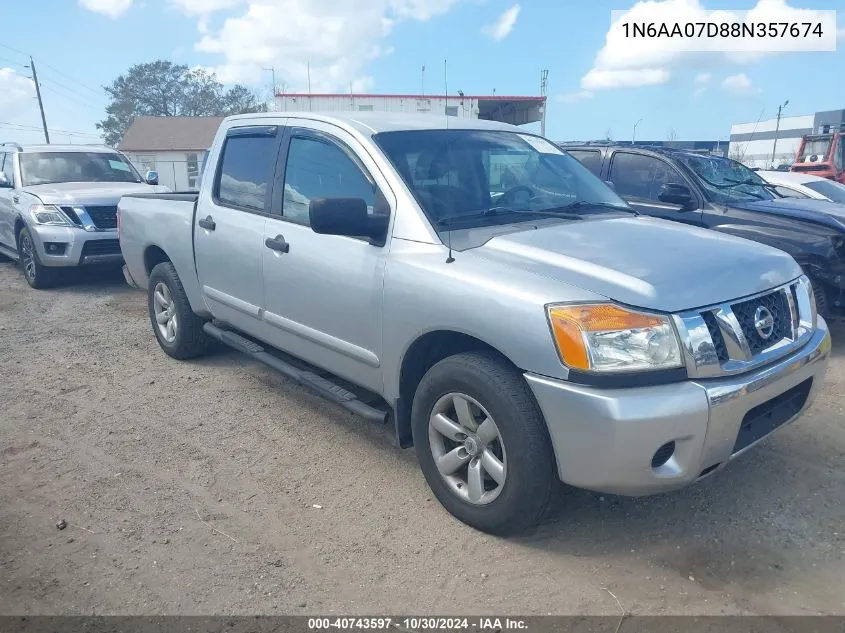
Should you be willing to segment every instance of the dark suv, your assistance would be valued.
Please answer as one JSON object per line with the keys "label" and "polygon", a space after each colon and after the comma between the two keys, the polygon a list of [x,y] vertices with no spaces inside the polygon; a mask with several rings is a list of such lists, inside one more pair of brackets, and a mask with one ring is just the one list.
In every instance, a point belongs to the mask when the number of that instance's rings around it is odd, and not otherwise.
{"label": "dark suv", "polygon": [[641,213],[731,234],[774,246],[792,255],[813,281],[820,313],[827,315],[845,316],[845,206],[821,200],[783,198],[761,177],[737,161],[721,157],[674,149],[639,146],[588,145],[578,146],[564,145],[564,149],[609,185],[634,208]]}

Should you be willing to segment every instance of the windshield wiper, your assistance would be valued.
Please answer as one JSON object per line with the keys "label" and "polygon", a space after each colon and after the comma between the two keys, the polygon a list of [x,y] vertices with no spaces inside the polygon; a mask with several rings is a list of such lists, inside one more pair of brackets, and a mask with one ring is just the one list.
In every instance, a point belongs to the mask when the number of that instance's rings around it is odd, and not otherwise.
{"label": "windshield wiper", "polygon": [[462,221],[496,216],[515,215],[527,215],[541,217],[550,217],[573,220],[579,220],[584,219],[582,215],[566,213],[561,211],[549,210],[518,209],[509,207],[499,206],[441,219],[437,221],[438,226],[449,227]]}
{"label": "windshield wiper", "polygon": [[568,210],[583,210],[596,209],[617,211],[629,213],[636,215],[640,215],[640,213],[634,209],[629,207],[611,203],[603,202],[592,202],[581,200],[580,201],[559,207],[555,209]]}

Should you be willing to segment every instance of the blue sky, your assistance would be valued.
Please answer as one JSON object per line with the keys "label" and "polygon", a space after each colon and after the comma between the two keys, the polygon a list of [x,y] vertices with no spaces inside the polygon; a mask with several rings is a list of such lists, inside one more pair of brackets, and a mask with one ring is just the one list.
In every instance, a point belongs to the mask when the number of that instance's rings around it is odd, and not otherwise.
{"label": "blue sky", "polygon": [[[818,110],[845,108],[845,88],[839,74],[845,63],[845,40],[840,38],[838,52],[803,52],[734,57],[718,53],[680,54],[629,49],[607,40],[612,9],[627,9],[639,4],[631,0],[522,0],[518,5],[512,0],[248,0],[43,0],[19,4],[4,13],[0,57],[0,137],[30,142],[40,141],[40,120],[27,65],[29,54],[35,58],[53,142],[97,142],[94,122],[103,118],[106,99],[101,87],[134,64],[161,59],[212,69],[226,82],[240,81],[269,95],[271,75],[262,68],[275,66],[278,84],[285,83],[289,91],[306,90],[309,63],[314,90],[414,93],[421,91],[421,66],[426,65],[425,91],[443,92],[443,59],[448,59],[448,90],[474,94],[538,95],[541,69],[549,69],[547,136],[557,140],[597,138],[610,131],[615,139],[629,139],[639,118],[638,139],[665,139],[673,129],[678,139],[727,139],[731,123],[774,117],[779,103],[791,101],[784,114],[810,114]],[[665,4],[693,11],[716,9],[748,10],[759,5],[778,8],[836,9],[840,0],[663,0]],[[611,66],[623,57],[633,70],[620,73]]]}

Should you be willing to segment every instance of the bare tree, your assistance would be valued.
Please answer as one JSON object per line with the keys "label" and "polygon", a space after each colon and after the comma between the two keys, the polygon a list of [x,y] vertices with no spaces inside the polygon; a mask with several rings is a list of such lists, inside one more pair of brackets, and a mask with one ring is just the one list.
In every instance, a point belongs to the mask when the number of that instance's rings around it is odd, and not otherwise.
{"label": "bare tree", "polygon": [[731,147],[728,154],[728,158],[741,162],[743,161],[745,153],[744,148],[738,143]]}
{"label": "bare tree", "polygon": [[666,139],[667,139],[669,146],[674,145],[677,140],[677,134],[674,128],[670,128],[668,132],[667,133]]}
{"label": "bare tree", "polygon": [[611,128],[607,128],[605,132],[605,140],[609,142],[613,142],[614,138],[613,137],[613,132]]}

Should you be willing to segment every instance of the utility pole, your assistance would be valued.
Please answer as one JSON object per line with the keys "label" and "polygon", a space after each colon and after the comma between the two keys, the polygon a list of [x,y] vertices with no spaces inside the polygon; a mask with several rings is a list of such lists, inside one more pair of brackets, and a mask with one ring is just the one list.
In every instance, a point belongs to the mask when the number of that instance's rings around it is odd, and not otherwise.
{"label": "utility pole", "polygon": [[543,97],[542,106],[540,135],[545,137],[546,119],[546,100],[549,70],[545,69],[541,71],[541,83],[540,87],[541,97]]}
{"label": "utility pole", "polygon": [[773,146],[772,161],[772,168],[774,168],[775,157],[777,145],[781,115],[782,110],[789,104],[789,100],[786,100],[785,103],[778,107],[777,121]]}
{"label": "utility pole", "polygon": [[422,65],[421,74],[421,95],[425,96],[425,65]]}
{"label": "utility pole", "polygon": [[273,110],[276,111],[277,109],[277,105],[276,101],[277,95],[277,88],[275,72],[275,68],[273,67],[271,68],[263,68],[263,70],[271,72],[272,76],[272,88]]}
{"label": "utility pole", "polygon": [[636,135],[636,131],[638,126],[642,121],[644,119],[640,118],[634,125],[633,128],[632,145],[635,144]]}
{"label": "utility pole", "polygon": [[30,57],[30,68],[32,71],[34,84],[35,82],[36,93],[39,105],[45,139],[47,144],[50,144],[49,135],[46,120],[39,84],[37,77],[37,73],[34,61],[32,57]]}

